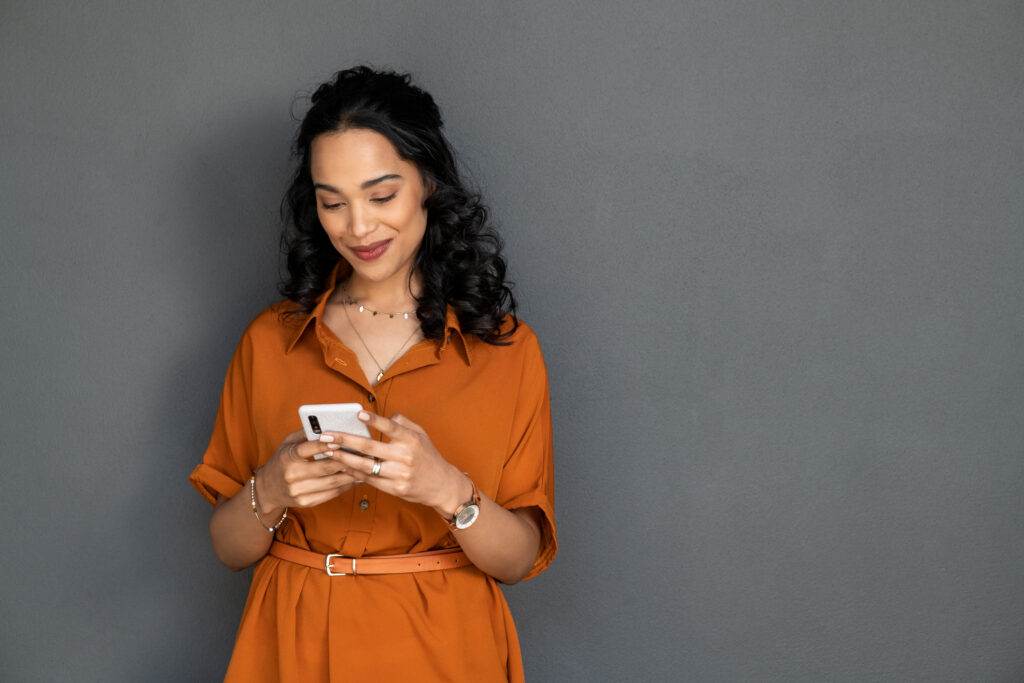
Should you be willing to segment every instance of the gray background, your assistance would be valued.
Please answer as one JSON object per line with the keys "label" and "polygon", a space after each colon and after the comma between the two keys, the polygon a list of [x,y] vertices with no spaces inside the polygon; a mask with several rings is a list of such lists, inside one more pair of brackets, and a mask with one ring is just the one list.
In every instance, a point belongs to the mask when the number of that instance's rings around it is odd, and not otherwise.
{"label": "gray background", "polygon": [[289,168],[287,145],[307,93],[335,70],[363,61],[408,71],[438,99],[457,151],[502,229],[524,317],[539,332],[553,381],[560,555],[542,578],[508,588],[531,681],[654,680],[1024,680],[1024,55],[1022,3],[897,2],[605,3],[205,3],[4,3],[0,15],[3,349],[0,595],[3,606],[2,668],[6,680],[218,680],[226,664],[250,577],[217,564],[206,532],[210,508],[185,481],[209,439],[225,365],[246,322],[277,296],[277,210]]}

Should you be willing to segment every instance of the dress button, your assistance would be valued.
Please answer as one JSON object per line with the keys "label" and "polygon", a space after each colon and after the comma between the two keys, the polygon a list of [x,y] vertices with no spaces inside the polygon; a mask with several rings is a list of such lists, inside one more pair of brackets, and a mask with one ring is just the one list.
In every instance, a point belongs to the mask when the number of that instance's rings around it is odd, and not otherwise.
{"label": "dress button", "polygon": [[363,497],[360,502],[359,504],[361,509],[364,510],[368,509],[369,505],[369,502],[366,497]]}
{"label": "dress button", "polygon": [[375,401],[375,398],[373,394],[369,394],[368,397],[368,401],[372,403],[373,402]]}

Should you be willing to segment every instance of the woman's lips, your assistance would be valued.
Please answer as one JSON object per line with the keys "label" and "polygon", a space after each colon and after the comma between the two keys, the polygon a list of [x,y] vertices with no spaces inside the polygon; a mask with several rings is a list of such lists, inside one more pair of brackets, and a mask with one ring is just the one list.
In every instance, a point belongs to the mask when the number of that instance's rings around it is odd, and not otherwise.
{"label": "woman's lips", "polygon": [[387,249],[392,240],[388,239],[381,242],[371,248],[367,249],[353,248],[353,252],[361,259],[366,261],[373,260],[381,256]]}

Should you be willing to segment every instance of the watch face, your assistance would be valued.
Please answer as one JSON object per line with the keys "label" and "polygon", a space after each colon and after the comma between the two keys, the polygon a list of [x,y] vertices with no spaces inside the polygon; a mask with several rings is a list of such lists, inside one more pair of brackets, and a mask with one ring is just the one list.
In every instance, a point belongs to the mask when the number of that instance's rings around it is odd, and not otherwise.
{"label": "watch face", "polygon": [[467,528],[475,522],[479,513],[479,505],[472,504],[464,507],[456,517],[455,523],[457,528],[462,529]]}

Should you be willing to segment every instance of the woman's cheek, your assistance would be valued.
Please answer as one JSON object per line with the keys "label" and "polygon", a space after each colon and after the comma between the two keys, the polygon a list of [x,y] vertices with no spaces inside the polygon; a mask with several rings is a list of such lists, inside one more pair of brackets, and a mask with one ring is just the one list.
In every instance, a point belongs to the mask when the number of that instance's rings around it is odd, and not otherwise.
{"label": "woman's cheek", "polygon": [[343,227],[337,219],[337,218],[323,212],[319,212],[318,215],[322,226],[330,235],[335,236],[340,235],[343,231]]}
{"label": "woman's cheek", "polygon": [[410,200],[402,203],[400,207],[395,207],[399,215],[394,218],[400,225],[411,228],[415,226],[417,220],[422,220],[421,213],[425,213],[425,210],[414,201]]}

